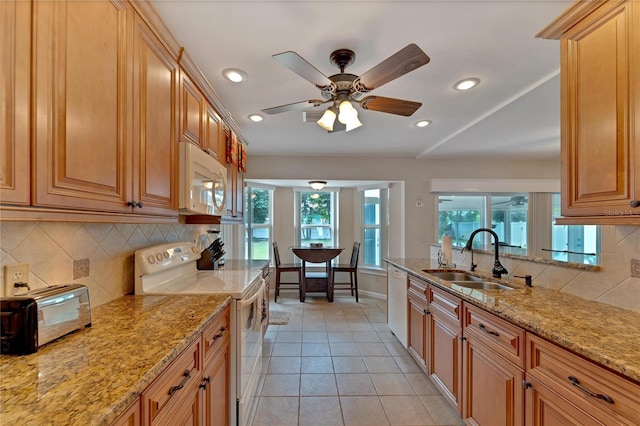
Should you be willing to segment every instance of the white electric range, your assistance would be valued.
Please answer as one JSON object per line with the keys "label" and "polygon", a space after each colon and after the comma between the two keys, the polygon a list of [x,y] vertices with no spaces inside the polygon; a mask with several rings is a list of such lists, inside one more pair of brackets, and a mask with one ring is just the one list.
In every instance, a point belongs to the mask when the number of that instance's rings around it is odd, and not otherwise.
{"label": "white electric range", "polygon": [[262,356],[263,328],[267,326],[266,322],[267,314],[266,286],[260,270],[198,270],[196,264],[201,252],[197,245],[191,242],[180,242],[157,245],[135,251],[135,293],[139,295],[174,295],[219,294],[232,296],[232,302],[230,311],[231,343],[231,425],[247,426],[255,411],[258,399],[257,391],[259,379],[262,372]]}

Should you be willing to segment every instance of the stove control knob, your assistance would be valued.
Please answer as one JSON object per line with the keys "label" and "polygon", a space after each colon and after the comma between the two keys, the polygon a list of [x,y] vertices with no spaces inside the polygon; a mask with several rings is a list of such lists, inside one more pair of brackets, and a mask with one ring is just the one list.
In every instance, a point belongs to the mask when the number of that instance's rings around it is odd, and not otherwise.
{"label": "stove control knob", "polygon": [[156,256],[156,258],[158,261],[162,261],[163,257],[161,253],[157,253]]}
{"label": "stove control knob", "polygon": [[154,259],[153,255],[150,255],[147,259],[150,264],[154,264],[155,262],[155,257]]}
{"label": "stove control knob", "polygon": [[164,252],[163,255],[164,258],[167,259],[168,259],[170,255],[169,254],[168,252]]}

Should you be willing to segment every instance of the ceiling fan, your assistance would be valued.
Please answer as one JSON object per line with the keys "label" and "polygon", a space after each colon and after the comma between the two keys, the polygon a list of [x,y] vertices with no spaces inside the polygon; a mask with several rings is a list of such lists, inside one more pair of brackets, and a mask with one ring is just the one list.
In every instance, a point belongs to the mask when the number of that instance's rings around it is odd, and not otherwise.
{"label": "ceiling fan", "polygon": [[[320,91],[322,99],[314,99],[265,109],[261,110],[269,115],[309,107],[315,107],[325,104],[331,104],[317,122],[322,127],[330,132],[346,129],[347,132],[361,126],[354,104],[364,109],[405,116],[410,116],[423,104],[416,102],[378,96],[368,96],[361,98],[364,94],[378,88],[383,85],[428,63],[431,59],[415,44],[409,44],[365,73],[359,76],[345,72],[345,68],[355,62],[355,53],[348,49],[340,49],[331,53],[330,59],[341,71],[337,74],[327,77],[295,52],[289,51],[273,55],[272,58],[317,87]],[[337,117],[338,123],[334,124]]]}
{"label": "ceiling fan", "polygon": [[514,196],[510,197],[510,200],[496,203],[491,203],[494,205],[509,204],[511,206],[524,206],[528,201],[528,199],[524,196]]}

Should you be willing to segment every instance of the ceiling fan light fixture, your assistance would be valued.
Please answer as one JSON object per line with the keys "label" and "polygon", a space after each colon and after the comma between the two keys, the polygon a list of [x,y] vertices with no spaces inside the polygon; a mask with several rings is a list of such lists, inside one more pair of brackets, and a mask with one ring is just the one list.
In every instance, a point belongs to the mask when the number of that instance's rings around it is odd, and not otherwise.
{"label": "ceiling fan light fixture", "polygon": [[338,121],[341,123],[346,125],[346,131],[348,132],[363,125],[358,118],[358,112],[353,106],[350,101],[346,100],[340,103],[339,110]]}
{"label": "ceiling fan light fixture", "polygon": [[323,115],[317,122],[318,125],[324,129],[328,131],[333,131],[333,127],[336,117],[336,113],[329,108],[325,111]]}
{"label": "ceiling fan light fixture", "polygon": [[315,181],[310,181],[308,182],[312,189],[316,190],[320,190],[324,188],[325,187],[327,183],[326,181],[314,180]]}
{"label": "ceiling fan light fixture", "polygon": [[222,75],[227,79],[235,83],[239,83],[247,80],[248,79],[248,75],[243,71],[239,69],[235,68],[227,68],[222,71]]}
{"label": "ceiling fan light fixture", "polygon": [[478,78],[467,78],[469,79],[465,79],[458,82],[454,85],[454,89],[461,91],[465,91],[470,89],[476,86],[480,83],[480,79]]}
{"label": "ceiling fan light fixture", "polygon": [[359,127],[363,125],[359,120],[356,112],[356,115],[355,115],[349,119],[349,120],[346,124],[346,132],[348,132]]}

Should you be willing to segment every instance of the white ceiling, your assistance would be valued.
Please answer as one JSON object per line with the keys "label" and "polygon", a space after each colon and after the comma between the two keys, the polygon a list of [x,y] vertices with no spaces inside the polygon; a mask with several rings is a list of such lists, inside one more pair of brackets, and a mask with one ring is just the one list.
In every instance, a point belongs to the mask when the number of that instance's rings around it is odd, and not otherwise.
{"label": "white ceiling", "polygon": [[[486,156],[508,158],[559,159],[559,42],[534,38],[536,34],[570,5],[572,1],[526,0],[406,1],[279,1],[257,0],[210,1],[153,0],[154,5],[176,38],[199,66],[232,116],[249,147],[250,155],[398,156],[424,158],[475,158]],[[301,110],[269,115],[260,123],[250,122],[248,115],[279,105],[320,98],[318,89],[271,58],[273,54],[293,50],[328,76],[340,72],[329,60],[330,53],[340,47],[356,51],[356,61],[345,71],[360,75],[410,43],[417,43],[430,57],[432,62],[375,90],[370,94],[420,102],[422,106],[411,118],[359,109],[359,117],[364,125],[356,130],[329,134],[314,123],[303,123]],[[230,67],[243,69],[248,75],[248,81],[237,84],[224,79],[220,71]],[[482,84],[467,92],[454,91],[453,84],[466,77],[479,77]],[[423,129],[413,125],[424,118],[434,122]]]}

